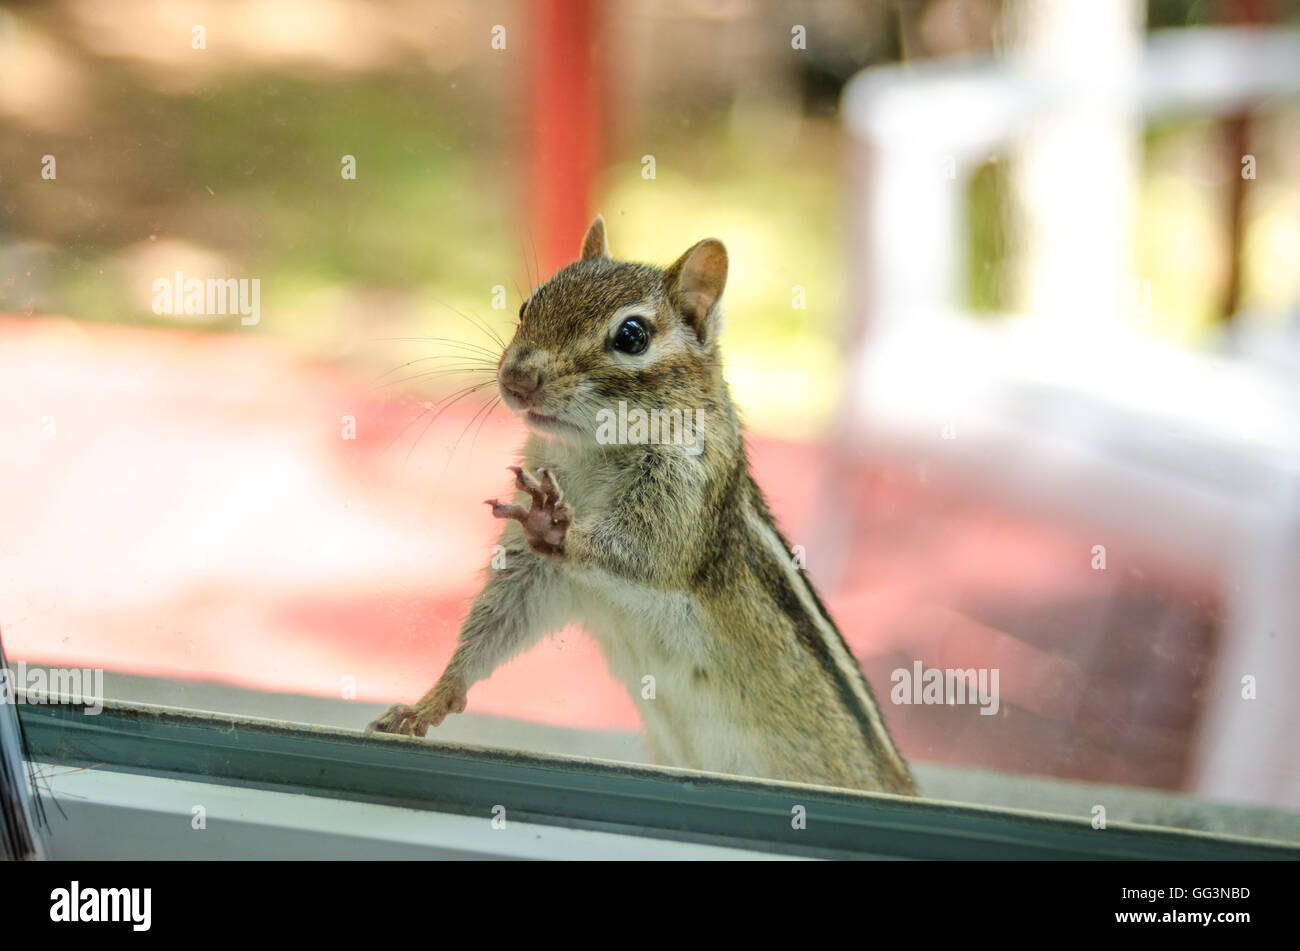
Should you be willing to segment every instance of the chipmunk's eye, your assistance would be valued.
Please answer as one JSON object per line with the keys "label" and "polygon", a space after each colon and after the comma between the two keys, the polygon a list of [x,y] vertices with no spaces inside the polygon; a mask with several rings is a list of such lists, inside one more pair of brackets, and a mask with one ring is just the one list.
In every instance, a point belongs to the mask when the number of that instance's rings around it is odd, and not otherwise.
{"label": "chipmunk's eye", "polygon": [[633,355],[643,353],[648,345],[649,335],[643,323],[640,319],[633,317],[623,321],[614,335],[612,342],[614,349]]}

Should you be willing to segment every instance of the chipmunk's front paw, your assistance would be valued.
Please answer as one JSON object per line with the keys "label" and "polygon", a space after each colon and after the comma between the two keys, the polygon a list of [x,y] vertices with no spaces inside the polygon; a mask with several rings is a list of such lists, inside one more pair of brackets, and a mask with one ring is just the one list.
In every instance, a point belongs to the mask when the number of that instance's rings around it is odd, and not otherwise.
{"label": "chipmunk's front paw", "polygon": [[460,686],[438,687],[431,696],[413,706],[396,704],[366,727],[366,733],[376,732],[423,737],[429,728],[440,725],[448,714],[464,712],[467,701],[466,692]]}
{"label": "chipmunk's front paw", "polygon": [[423,737],[431,724],[428,719],[420,714],[417,707],[397,703],[382,715],[371,722],[366,728],[367,733],[376,732]]}
{"label": "chipmunk's front paw", "polygon": [[516,487],[528,493],[532,499],[531,508],[489,500],[485,503],[492,506],[494,517],[515,519],[521,523],[525,537],[531,550],[554,560],[564,558],[564,540],[573,516],[572,509],[562,501],[562,492],[548,469],[542,469],[540,482],[517,467],[508,467],[516,474]]}

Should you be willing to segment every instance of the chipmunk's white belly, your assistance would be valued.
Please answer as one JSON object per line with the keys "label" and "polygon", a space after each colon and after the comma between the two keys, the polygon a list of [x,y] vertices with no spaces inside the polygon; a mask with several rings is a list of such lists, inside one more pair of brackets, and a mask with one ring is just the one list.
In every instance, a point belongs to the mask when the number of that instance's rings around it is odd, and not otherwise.
{"label": "chipmunk's white belly", "polygon": [[660,764],[751,775],[759,772],[761,766],[749,740],[722,698],[729,694],[718,689],[724,666],[705,647],[717,641],[704,631],[704,622],[693,599],[683,594],[672,594],[605,576],[577,579],[574,591],[579,608],[579,619],[601,647],[612,674],[625,685],[640,713],[653,759]]}

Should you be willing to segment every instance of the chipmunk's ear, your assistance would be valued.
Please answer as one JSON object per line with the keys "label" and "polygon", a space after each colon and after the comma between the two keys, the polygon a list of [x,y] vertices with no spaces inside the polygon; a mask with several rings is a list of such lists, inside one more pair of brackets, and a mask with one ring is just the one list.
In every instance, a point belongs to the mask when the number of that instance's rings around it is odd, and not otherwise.
{"label": "chipmunk's ear", "polygon": [[581,260],[600,258],[608,259],[611,257],[606,238],[605,226],[602,216],[597,215],[590,225],[582,244]]}
{"label": "chipmunk's ear", "polygon": [[728,267],[727,251],[720,241],[710,238],[699,242],[686,251],[666,272],[666,281],[671,298],[683,318],[693,329],[702,343],[711,343],[720,328],[720,323],[717,305],[725,287]]}

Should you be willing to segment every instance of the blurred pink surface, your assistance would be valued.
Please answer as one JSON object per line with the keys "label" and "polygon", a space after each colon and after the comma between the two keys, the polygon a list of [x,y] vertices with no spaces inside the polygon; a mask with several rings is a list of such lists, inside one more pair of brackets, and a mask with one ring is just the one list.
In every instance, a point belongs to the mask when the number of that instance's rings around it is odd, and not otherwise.
{"label": "blurred pink surface", "polygon": [[[370,377],[311,362],[266,335],[174,333],[0,316],[1,459],[0,626],[10,657],[339,698],[351,677],[360,700],[391,702],[417,699],[442,670],[499,528],[480,500],[506,492],[523,427],[499,410],[475,433],[478,399],[452,408],[422,435],[418,401],[389,399]],[[1001,667],[1004,710],[984,718],[975,709],[881,705],[906,754],[920,758],[1163,786],[1180,784],[1198,682],[1209,647],[1200,603],[1184,611],[1116,610],[1120,589],[1088,569],[1088,543],[1061,530],[927,491],[899,472],[860,472],[867,531],[852,556],[849,585],[828,604],[883,702],[890,692],[890,671],[920,658],[928,667]],[[637,729],[635,708],[583,633],[567,629],[510,663],[471,691],[469,710],[592,729]],[[750,444],[755,473],[791,543],[804,545],[827,456],[817,445],[757,438]],[[1145,588],[1165,586],[1154,603],[1192,599],[1201,579],[1146,579]],[[342,438],[347,416],[355,417],[356,439]],[[808,551],[809,569],[815,579],[817,551]]]}

